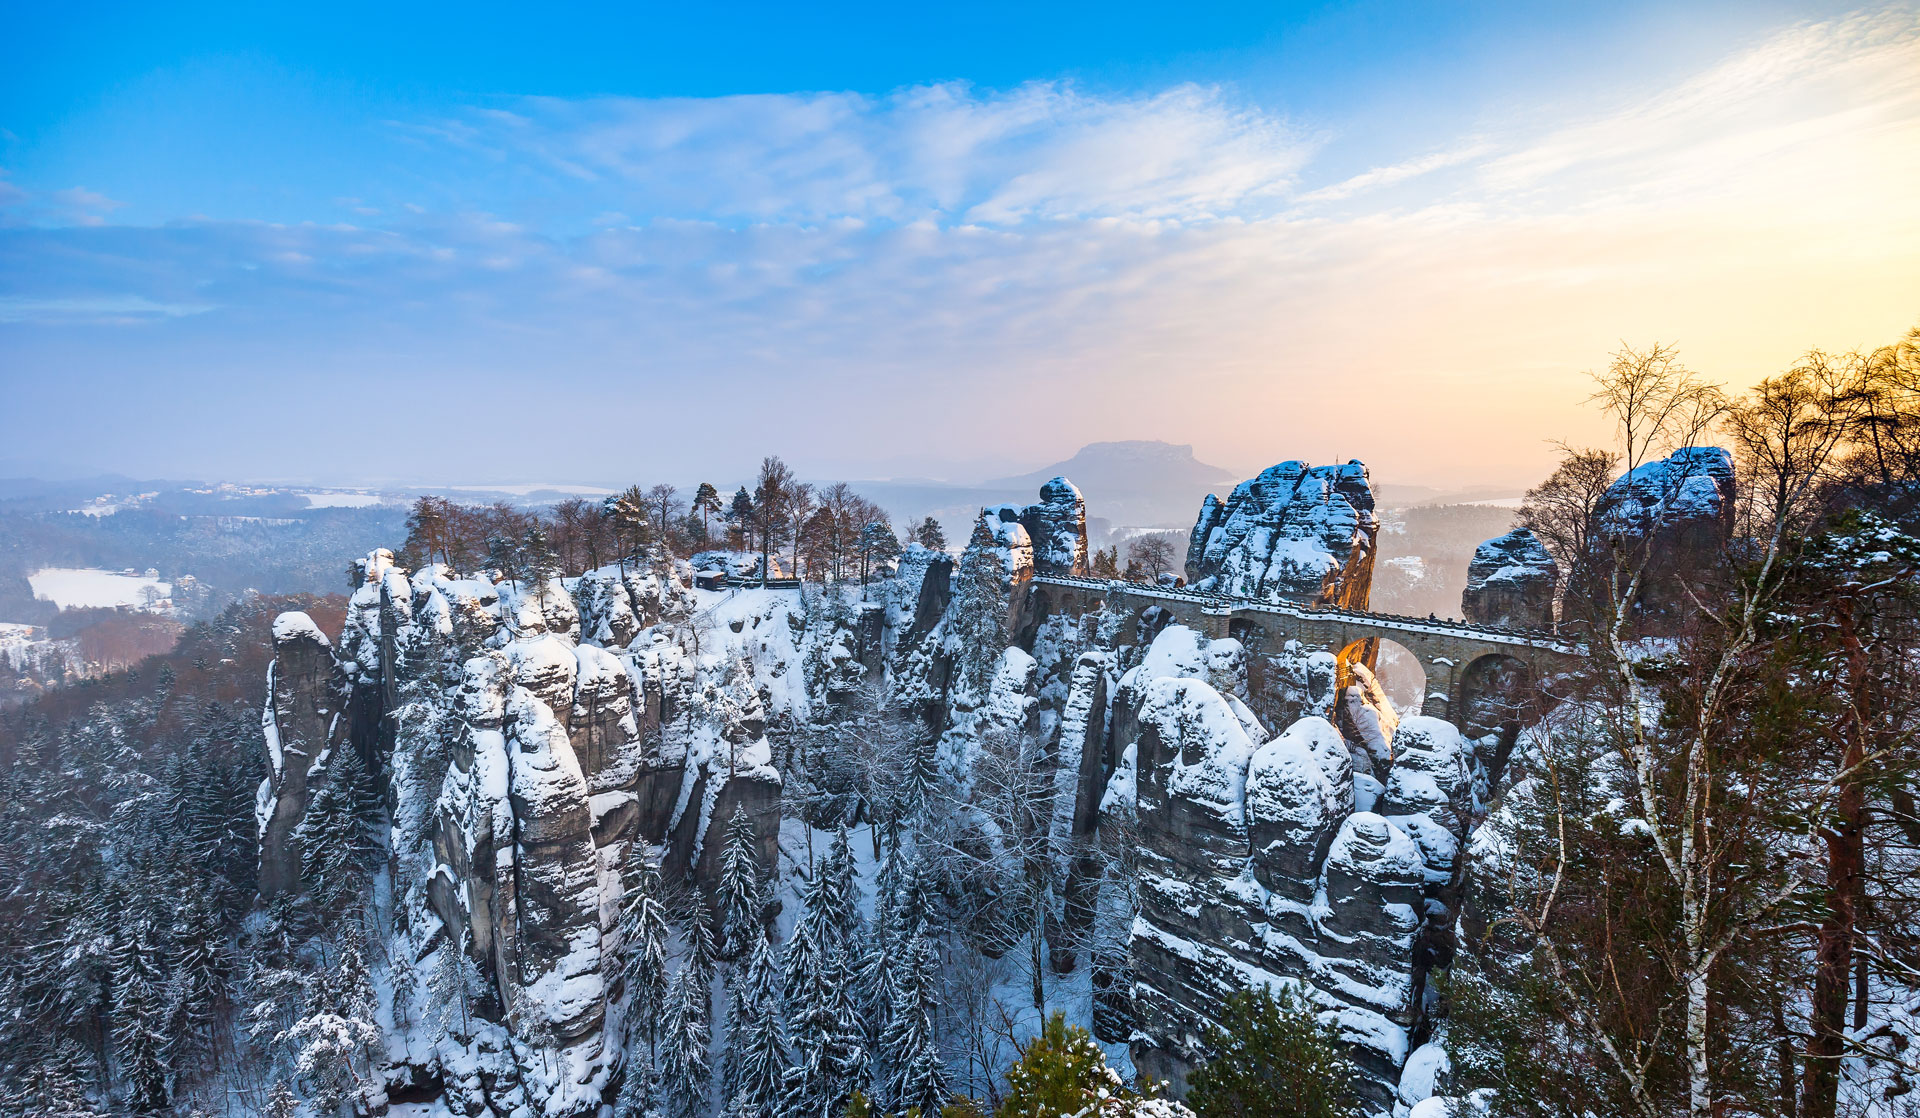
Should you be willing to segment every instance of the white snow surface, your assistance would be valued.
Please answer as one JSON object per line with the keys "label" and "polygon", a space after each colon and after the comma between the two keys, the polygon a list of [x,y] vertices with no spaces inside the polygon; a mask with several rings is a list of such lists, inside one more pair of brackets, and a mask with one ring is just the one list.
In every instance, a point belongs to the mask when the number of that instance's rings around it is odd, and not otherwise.
{"label": "white snow surface", "polygon": [[377,493],[371,493],[347,491],[308,491],[291,493],[291,495],[305,498],[309,509],[332,508],[361,508],[374,506],[385,502],[387,498]]}
{"label": "white snow surface", "polygon": [[307,613],[300,611],[288,611],[277,615],[272,625],[272,637],[277,642],[285,642],[297,639],[311,640],[329,649],[332,645],[323,632]]}
{"label": "white snow surface", "polygon": [[172,590],[171,584],[155,576],[90,568],[61,568],[47,567],[29,573],[28,580],[35,597],[50,600],[62,609],[85,608],[105,608],[146,605],[144,591],[151,589],[161,598],[169,596]]}
{"label": "white snow surface", "polygon": [[1158,724],[1163,740],[1176,751],[1167,792],[1208,808],[1235,829],[1245,829],[1247,771],[1254,753],[1254,745],[1236,714],[1216,690],[1200,679],[1160,678],[1148,686],[1140,721]]}

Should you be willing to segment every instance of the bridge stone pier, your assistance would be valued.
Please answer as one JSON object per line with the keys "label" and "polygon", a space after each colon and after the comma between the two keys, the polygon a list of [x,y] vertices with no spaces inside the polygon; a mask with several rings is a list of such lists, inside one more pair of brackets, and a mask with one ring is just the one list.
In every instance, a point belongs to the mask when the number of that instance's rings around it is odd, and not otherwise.
{"label": "bridge stone pier", "polygon": [[1532,679],[1542,678],[1585,656],[1584,647],[1546,632],[1475,625],[1465,622],[1251,600],[1154,585],[1044,574],[1030,580],[1027,614],[1032,626],[1054,615],[1080,616],[1104,607],[1126,610],[1153,631],[1169,623],[1185,624],[1213,638],[1238,638],[1254,653],[1279,649],[1286,641],[1298,641],[1303,648],[1330,650],[1339,660],[1342,687],[1351,678],[1346,665],[1357,661],[1372,667],[1382,638],[1394,641],[1415,655],[1427,675],[1422,713],[1462,723],[1473,718],[1476,698],[1519,672]]}

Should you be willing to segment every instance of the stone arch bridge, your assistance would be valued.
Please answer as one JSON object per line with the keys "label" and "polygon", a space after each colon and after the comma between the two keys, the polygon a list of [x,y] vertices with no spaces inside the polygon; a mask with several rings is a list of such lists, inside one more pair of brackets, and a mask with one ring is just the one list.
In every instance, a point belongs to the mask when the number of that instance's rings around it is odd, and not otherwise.
{"label": "stone arch bridge", "polygon": [[1474,698],[1517,670],[1528,678],[1544,678],[1586,656],[1584,646],[1539,630],[1510,629],[1463,622],[1245,599],[1180,588],[1045,574],[1030,579],[1027,613],[1032,625],[1055,613],[1078,616],[1111,604],[1140,617],[1157,608],[1156,624],[1179,622],[1214,638],[1231,637],[1243,640],[1253,652],[1297,640],[1303,648],[1333,651],[1339,663],[1342,686],[1349,680],[1347,665],[1357,660],[1372,668],[1381,639],[1396,641],[1416,657],[1427,676],[1422,713],[1460,721],[1474,712]]}

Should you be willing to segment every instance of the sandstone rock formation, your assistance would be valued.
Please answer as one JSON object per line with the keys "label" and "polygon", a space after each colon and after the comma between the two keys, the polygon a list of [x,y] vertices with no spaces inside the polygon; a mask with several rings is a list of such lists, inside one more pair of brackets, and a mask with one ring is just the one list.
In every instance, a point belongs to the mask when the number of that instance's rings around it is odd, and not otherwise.
{"label": "sandstone rock formation", "polygon": [[[457,1077],[445,1083],[467,1113],[532,1106],[548,1115],[588,1114],[600,1106],[614,1066],[604,1034],[609,993],[603,956],[618,920],[625,876],[641,854],[662,865],[662,873],[714,889],[726,823],[738,809],[752,821],[762,876],[773,871],[781,784],[766,737],[769,698],[787,715],[825,701],[825,679],[810,678],[801,665],[833,661],[799,646],[809,638],[844,651],[854,638],[839,625],[798,634],[783,610],[730,615],[713,641],[730,652],[716,660],[697,661],[657,623],[689,612],[680,572],[667,562],[537,583],[493,583],[436,566],[408,575],[382,550],[363,561],[338,658],[305,614],[285,614],[275,626],[275,662],[265,728],[273,774],[261,792],[262,895],[299,888],[298,828],[327,749],[358,748],[383,768],[394,807],[394,906],[400,926],[421,931],[394,941],[416,967],[442,966],[448,953],[467,953],[486,983],[468,1062],[511,1052],[510,1038],[538,1037],[553,1049],[538,1083],[524,1073]],[[773,693],[742,660],[762,650],[779,666]],[[401,1066],[402,1079],[438,1073]]]}
{"label": "sandstone rock formation", "polygon": [[1718,446],[1679,449],[1666,458],[1644,464],[1614,482],[1598,506],[1589,535],[1592,552],[1580,563],[1568,592],[1568,610],[1575,621],[1591,622],[1608,596],[1607,583],[1619,563],[1630,569],[1645,570],[1632,612],[1642,635],[1664,635],[1673,632],[1691,612],[1694,598],[1707,596],[1711,585],[1725,574],[1735,511],[1735,477],[1730,454]]}
{"label": "sandstone rock formation", "polygon": [[267,701],[261,718],[270,771],[260,790],[256,811],[259,827],[259,893],[268,899],[299,888],[302,858],[297,828],[319,784],[324,781],[326,761],[333,750],[346,744],[346,678],[326,637],[305,613],[289,612],[277,618],[273,626],[274,656],[269,668]]}
{"label": "sandstone rock formation", "polygon": [[[1383,788],[1354,763],[1366,755],[1320,714],[1309,714],[1273,735],[1245,703],[1247,652],[1236,639],[1208,639],[1182,625],[1169,625],[1116,682],[1109,680],[1113,654],[1094,650],[1079,657],[1061,725],[1061,794],[1079,789],[1096,766],[1108,774],[1100,810],[1127,815],[1137,838],[1139,913],[1130,942],[1132,1048],[1137,1069],[1182,1089],[1186,1072],[1205,1056],[1200,1037],[1235,990],[1265,982],[1296,982],[1354,1046],[1370,1102],[1387,1108],[1419,1013],[1427,898],[1448,883],[1472,791],[1467,750],[1452,727],[1439,719],[1407,718],[1393,734],[1393,761],[1377,811],[1356,810],[1356,785]],[[1056,805],[1056,818],[1078,826],[1081,811]],[[1110,1036],[1114,1006],[1098,998]],[[1096,954],[1095,989],[1102,989],[1102,967]]]}
{"label": "sandstone rock formation", "polygon": [[[963,931],[993,958],[1030,929],[1035,960],[1063,975],[1089,964],[1098,1035],[1130,1044],[1138,1071],[1182,1084],[1226,998],[1249,984],[1295,982],[1356,1050],[1369,1103],[1385,1110],[1421,1021],[1424,975],[1458,908],[1460,834],[1485,798],[1483,762],[1449,723],[1395,714],[1363,665],[1247,625],[1233,630],[1156,605],[1135,613],[1089,596],[1065,613],[1035,576],[1086,574],[1086,504],[1070,481],[1054,478],[1033,505],[984,508],[959,559],[915,546],[858,601],[809,588],[692,594],[689,572],[664,556],[535,583],[398,567],[384,551],[365,559],[337,656],[298,614],[276,627],[274,691],[267,713],[275,774],[261,794],[263,890],[299,888],[299,852],[289,846],[321,769],[293,764],[293,754],[354,747],[383,768],[393,807],[391,956],[428,974],[465,954],[482,976],[473,1036],[446,1040],[396,1027],[397,1076],[461,1112],[580,1118],[608,1103],[619,1074],[618,922],[631,870],[644,858],[675,886],[716,884],[727,820],[746,814],[763,874],[776,864],[783,782],[773,745],[836,726],[877,674],[892,710],[911,712],[912,764],[927,764],[967,859],[1045,885],[1038,905],[1009,917],[1000,880]],[[1365,607],[1377,528],[1365,467],[1278,465],[1201,510],[1192,568],[1203,588],[1266,598]],[[1012,759],[1020,764],[1019,811],[996,818]]]}
{"label": "sandstone rock formation", "polygon": [[1188,583],[1194,587],[1242,597],[1304,601],[1363,609],[1367,605],[1378,527],[1366,466],[1355,460],[1342,465],[1311,467],[1300,461],[1283,462],[1238,485],[1224,503],[1210,494],[1205,500],[1190,536],[1187,566]]}
{"label": "sandstone rock formation", "polygon": [[1077,488],[1066,477],[1055,477],[1040,487],[1040,502],[1021,509],[1019,518],[1033,543],[1035,574],[1083,576],[1088,573],[1088,550],[1085,501]]}
{"label": "sandstone rock formation", "polygon": [[1552,629],[1559,572],[1557,564],[1532,532],[1518,526],[1506,534],[1480,543],[1469,565],[1467,584],[1462,597],[1462,616],[1472,623],[1520,628]]}

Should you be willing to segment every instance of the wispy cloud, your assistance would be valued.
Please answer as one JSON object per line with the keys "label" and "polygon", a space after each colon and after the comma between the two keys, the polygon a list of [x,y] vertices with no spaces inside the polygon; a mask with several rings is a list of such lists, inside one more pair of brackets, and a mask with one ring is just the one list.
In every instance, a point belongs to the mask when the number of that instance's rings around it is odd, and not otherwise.
{"label": "wispy cloud", "polygon": [[1723,60],[1687,81],[1609,112],[1577,119],[1487,163],[1483,178],[1487,187],[1504,192],[1561,185],[1576,171],[1584,184],[1630,185],[1643,191],[1714,187],[1751,166],[1808,141],[1862,134],[1878,124],[1910,122],[1920,104],[1920,11],[1905,7],[1796,26]]}
{"label": "wispy cloud", "polygon": [[[1577,373],[1622,337],[1684,341],[1689,357],[1716,376],[1756,376],[1801,346],[1876,343],[1920,314],[1920,23],[1905,9],[1789,28],[1660,91],[1622,91],[1613,107],[1573,106],[1523,123],[1480,120],[1357,174],[1324,175],[1314,161],[1326,137],[1223,90],[1186,86],[1137,97],[1100,96],[1057,83],[993,91],[943,84],[877,97],[832,93],[686,100],[522,99],[405,129],[426,149],[578,216],[574,221],[509,220],[482,204],[366,203],[367,190],[338,194],[353,223],[176,222],[152,228],[49,220],[56,203],[96,217],[110,213],[96,200],[1,197],[0,319],[62,364],[194,370],[197,383],[245,382],[217,407],[254,409],[285,469],[338,455],[330,428],[303,444],[273,417],[310,406],[315,384],[354,386],[381,406],[354,415],[360,433],[455,468],[494,451],[431,417],[507,399],[515,418],[542,376],[564,385],[539,420],[570,435],[539,467],[571,476],[620,478],[631,453],[699,465],[740,445],[786,450],[821,469],[868,460],[994,455],[1032,461],[1096,437],[1173,437],[1227,463],[1357,455],[1408,481],[1466,469],[1485,479],[1531,476],[1583,393]],[[726,448],[689,417],[711,409],[713,382],[727,384]],[[167,402],[126,418],[153,423]]]}
{"label": "wispy cloud", "polygon": [[1037,219],[1117,218],[1203,220],[1259,206],[1285,193],[1317,143],[1282,119],[1234,101],[1220,90],[1184,85],[1148,97],[1096,97],[1058,83],[1033,83],[1002,93],[956,84],[916,87],[878,98],[842,93],[650,100],[609,98],[581,101],[530,99],[434,125],[428,133],[501,160],[526,158],[553,175],[621,193],[624,211],[656,216],[810,221],[836,218],[1012,224]]}
{"label": "wispy cloud", "polygon": [[204,313],[213,308],[209,305],[159,303],[141,296],[104,296],[62,299],[0,296],[0,322],[55,324],[126,324]]}
{"label": "wispy cloud", "polygon": [[9,182],[0,170],[0,228],[22,225],[104,225],[114,210],[122,208],[123,203],[92,190],[77,186],[36,194]]}
{"label": "wispy cloud", "polygon": [[1377,188],[1395,185],[1444,169],[1471,162],[1493,151],[1495,146],[1485,139],[1476,139],[1451,149],[1422,155],[1360,173],[1336,183],[1300,194],[1294,201],[1303,204],[1342,200]]}

